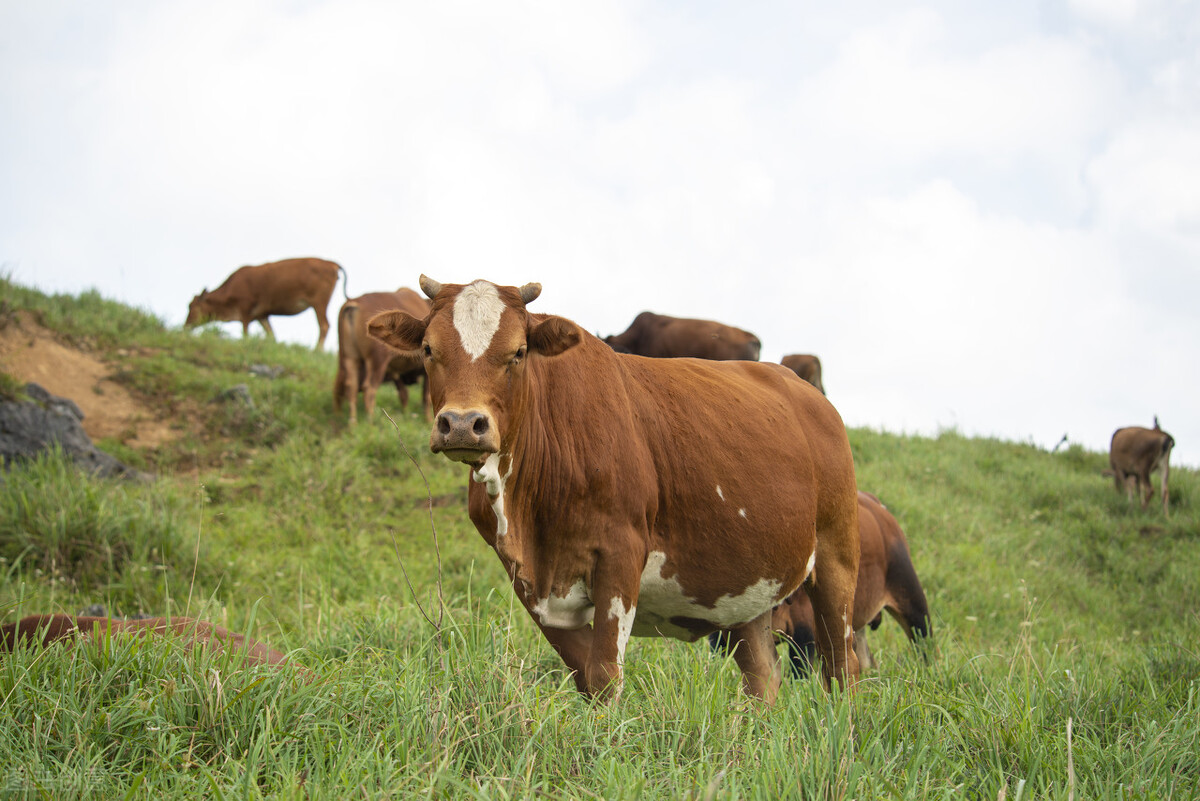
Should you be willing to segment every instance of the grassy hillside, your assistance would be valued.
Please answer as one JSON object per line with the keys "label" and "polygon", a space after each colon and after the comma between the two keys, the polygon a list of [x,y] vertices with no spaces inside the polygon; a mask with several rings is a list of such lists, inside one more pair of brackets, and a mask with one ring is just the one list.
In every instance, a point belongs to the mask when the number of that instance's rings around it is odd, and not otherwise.
{"label": "grassy hillside", "polygon": [[[498,564],[466,520],[465,470],[427,452],[427,426],[383,389],[380,406],[392,415],[350,430],[332,408],[333,355],[265,341],[167,330],[157,318],[95,295],[49,297],[0,279],[0,326],[37,320],[66,344],[105,359],[119,383],[174,426],[179,438],[142,450],[117,437],[98,444],[159,478],[147,485],[88,480],[55,455],[9,472],[0,483],[0,620],[103,603],[112,613],[193,614],[268,640],[318,676],[241,665],[236,656],[192,653],[159,640],[18,653],[0,662],[0,789],[17,797],[180,797],[771,798],[1200,798],[1200,476],[1193,470],[1171,470],[1171,517],[1130,507],[1100,475],[1108,458],[1076,448],[1054,455],[1029,445],[944,435],[931,439],[851,430],[860,486],[882,497],[906,531],[932,608],[937,656],[925,665],[887,620],[870,642],[882,665],[848,695],[829,696],[815,681],[790,681],[775,709],[764,710],[741,697],[736,668],[699,645],[641,639],[630,644],[626,693],[611,707],[592,706],[579,698],[560,663],[513,600]],[[254,407],[221,398],[223,389],[247,383]],[[283,367],[274,381],[247,374],[252,363]],[[0,373],[0,390],[19,383]]]}

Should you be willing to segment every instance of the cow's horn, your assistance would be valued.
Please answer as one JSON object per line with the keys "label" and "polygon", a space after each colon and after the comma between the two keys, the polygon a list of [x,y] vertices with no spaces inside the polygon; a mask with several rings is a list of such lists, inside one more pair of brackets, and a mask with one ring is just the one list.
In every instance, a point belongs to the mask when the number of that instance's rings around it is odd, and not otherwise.
{"label": "cow's horn", "polygon": [[442,284],[422,274],[419,280],[420,289],[431,299],[435,299],[442,288]]}
{"label": "cow's horn", "polygon": [[542,288],[540,283],[532,282],[522,286],[519,291],[522,301],[527,305],[537,298],[540,294]]}

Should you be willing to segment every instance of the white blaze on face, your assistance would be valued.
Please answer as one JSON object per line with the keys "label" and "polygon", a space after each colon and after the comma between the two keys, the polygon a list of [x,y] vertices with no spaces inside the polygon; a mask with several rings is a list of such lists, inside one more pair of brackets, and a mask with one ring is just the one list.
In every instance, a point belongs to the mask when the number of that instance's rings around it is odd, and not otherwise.
{"label": "white blaze on face", "polygon": [[497,536],[506,536],[508,527],[507,519],[504,513],[504,489],[507,478],[511,475],[512,465],[510,461],[508,471],[502,475],[499,468],[500,458],[499,453],[492,453],[487,459],[482,467],[472,472],[472,477],[476,482],[485,484],[487,493],[492,502],[492,508],[497,520]]}
{"label": "white blaze on face", "polygon": [[453,310],[453,323],[464,349],[475,360],[485,353],[498,329],[504,306],[494,285],[486,281],[478,280],[464,287],[455,300]]}
{"label": "white blaze on face", "polygon": [[596,610],[589,597],[586,586],[582,580],[578,580],[568,590],[565,596],[558,596],[551,592],[546,598],[539,600],[532,610],[542,625],[550,628],[577,629],[592,621]]}
{"label": "white blaze on face", "polygon": [[676,576],[665,577],[666,554],[655,550],[649,554],[641,576],[636,618],[631,632],[638,636],[669,636],[690,641],[696,639],[697,635],[671,622],[673,618],[690,618],[708,621],[721,628],[725,628],[752,620],[778,604],[782,581],[762,577],[737,595],[728,594],[718,598],[713,608],[702,604],[687,594]]}

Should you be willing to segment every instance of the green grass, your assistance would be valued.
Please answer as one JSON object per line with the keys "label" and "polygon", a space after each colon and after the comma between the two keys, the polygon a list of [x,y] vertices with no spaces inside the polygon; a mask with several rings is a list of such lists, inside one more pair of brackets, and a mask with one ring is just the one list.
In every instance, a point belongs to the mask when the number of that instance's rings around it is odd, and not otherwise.
{"label": "green grass", "polygon": [[[775,708],[764,709],[742,697],[736,668],[701,645],[635,639],[628,652],[625,693],[610,706],[588,704],[512,596],[502,571],[465,516],[466,472],[427,452],[427,428],[386,389],[380,403],[391,415],[351,429],[332,410],[333,356],[297,346],[167,330],[158,319],[96,296],[51,297],[4,282],[0,291],[12,308],[29,309],[69,341],[112,359],[128,389],[182,422],[184,437],[150,452],[127,450],[160,476],[149,485],[87,480],[54,455],[12,470],[0,482],[0,607],[6,622],[31,612],[72,611],[97,601],[118,612],[191,613],[269,641],[313,673],[246,666],[236,654],[194,652],[168,640],[115,640],[99,646],[21,651],[0,661],[0,796],[43,798],[791,798],[1200,799],[1200,475],[1189,469],[1171,471],[1171,517],[1129,506],[1100,475],[1107,458],[1076,448],[1053,455],[1030,445],[958,436],[904,437],[863,429],[850,431],[861,487],[880,495],[904,527],[932,609],[937,655],[926,665],[890,621],[870,637],[880,666],[850,694],[829,695],[816,680],[788,681]],[[241,410],[215,399],[231,384],[248,383],[255,405]],[[251,363],[282,365],[286,374],[273,382],[246,375]],[[426,483],[445,504],[425,511]]]}

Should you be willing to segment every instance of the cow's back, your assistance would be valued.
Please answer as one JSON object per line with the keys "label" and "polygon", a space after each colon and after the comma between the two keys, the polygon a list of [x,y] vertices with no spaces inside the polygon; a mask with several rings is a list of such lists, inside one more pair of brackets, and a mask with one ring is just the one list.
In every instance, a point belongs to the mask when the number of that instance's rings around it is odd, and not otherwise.
{"label": "cow's back", "polygon": [[[394,292],[382,292],[368,293],[349,300],[343,306],[338,321],[345,315],[349,317],[347,324],[350,336],[347,351],[357,354],[358,358],[365,360],[380,359],[403,362],[406,370],[420,366],[420,357],[416,354],[401,354],[367,334],[367,326],[373,317],[386,311],[399,310],[423,318],[428,312],[428,302],[407,287]],[[342,330],[342,322],[339,323],[339,338]]]}
{"label": "cow's back", "polygon": [[748,331],[711,320],[673,317],[646,311],[639,314],[625,333],[606,339],[610,344],[634,354],[652,358],[698,358],[712,360],[741,360],[758,361],[762,345],[757,336]]}

